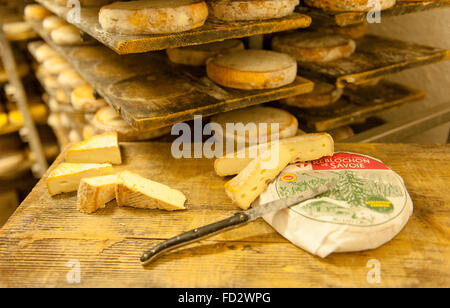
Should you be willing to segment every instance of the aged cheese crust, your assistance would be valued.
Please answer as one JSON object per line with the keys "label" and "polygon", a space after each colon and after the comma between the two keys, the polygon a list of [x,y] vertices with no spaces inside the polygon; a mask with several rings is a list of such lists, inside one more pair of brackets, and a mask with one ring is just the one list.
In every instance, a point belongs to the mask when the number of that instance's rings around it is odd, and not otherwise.
{"label": "aged cheese crust", "polygon": [[119,174],[120,183],[116,186],[116,198],[118,206],[127,206],[145,209],[161,209],[170,211],[179,210],[184,210],[185,206],[186,198],[183,193],[167,186],[147,179],[128,171],[120,172]]}
{"label": "aged cheese crust", "polygon": [[[331,11],[350,11],[367,12],[375,8],[370,4],[373,3],[369,0],[303,0],[309,6]],[[380,9],[383,10],[391,8],[396,4],[396,0],[378,0],[380,5]]]}
{"label": "aged cheese crust", "polygon": [[194,46],[190,46],[181,48],[171,48],[166,50],[168,56],[171,62],[178,64],[193,66],[202,66],[206,65],[207,60],[220,54],[224,54],[245,49],[243,42],[239,40],[225,40],[227,41],[218,42],[207,44]]}
{"label": "aged cheese crust", "polygon": [[220,55],[215,58],[207,60],[207,73],[208,77],[218,84],[226,87],[249,90],[278,88],[294,82],[297,75],[297,64],[295,60],[288,55],[276,52],[264,50],[246,50],[234,52],[226,55]]}
{"label": "aged cheese crust", "polygon": [[11,41],[28,39],[35,38],[37,35],[34,31],[29,23],[25,22],[15,22],[11,23],[8,23],[3,25],[3,30],[7,39]]}
{"label": "aged cheese crust", "polygon": [[78,211],[89,214],[97,211],[97,210],[105,207],[107,203],[115,199],[115,192],[116,186],[119,182],[118,175],[108,175],[106,176],[102,176],[89,178],[85,178],[81,180],[77,195],[77,207]]}
{"label": "aged cheese crust", "polygon": [[44,44],[42,45],[36,49],[35,54],[36,59],[39,63],[43,63],[46,60],[50,59],[50,58],[58,56],[58,53],[54,50],[47,44]]}
{"label": "aged cheese crust", "polygon": [[86,83],[74,89],[71,95],[71,102],[74,108],[79,111],[86,112],[95,112],[100,109],[107,105],[104,99],[100,97],[96,97],[95,93],[95,89]]}
{"label": "aged cheese crust", "polygon": [[50,33],[54,30],[60,27],[67,25],[67,22],[63,19],[57,16],[50,16],[46,18],[45,18],[42,24],[44,30]]}
{"label": "aged cheese crust", "polygon": [[84,42],[82,38],[81,33],[79,29],[72,25],[64,25],[66,26],[62,26],[55,29],[51,32],[51,38],[55,44],[60,45],[76,45],[83,44]]}
{"label": "aged cheese crust", "polygon": [[292,14],[296,6],[299,5],[299,0],[219,0],[208,2],[210,9],[211,15],[217,19],[227,21],[263,20],[284,17],[291,14]]}
{"label": "aged cheese crust", "polygon": [[144,1],[117,2],[103,7],[99,13],[99,21],[103,29],[109,32],[134,35],[143,34],[152,34],[173,33],[186,31],[203,26],[208,16],[208,7],[204,1],[196,0],[168,0]]}
{"label": "aged cheese crust", "polygon": [[42,63],[44,70],[50,73],[51,74],[57,75],[58,74],[64,70],[72,68],[71,67],[71,66],[66,60],[59,56],[58,56],[47,59]]}
{"label": "aged cheese crust", "polygon": [[74,69],[69,69],[64,71],[62,71],[58,76],[58,80],[57,78],[58,83],[62,86],[70,89],[74,89],[87,83],[86,82]]}
{"label": "aged cheese crust", "polygon": [[24,16],[26,20],[35,21],[40,21],[53,14],[41,5],[37,4],[30,4],[25,7],[24,12]]}
{"label": "aged cheese crust", "polygon": [[[278,142],[289,148],[289,152],[295,153],[290,162],[292,163],[309,161],[318,159],[325,156],[333,155],[334,151],[334,140],[328,133],[316,133],[314,134],[305,134],[281,140]],[[246,148],[233,154],[229,157],[226,156],[215,160],[214,165],[214,169],[219,176],[228,176],[240,173],[253,159],[253,154],[259,155],[261,151],[266,148],[262,145]]]}
{"label": "aged cheese crust", "polygon": [[323,107],[331,105],[336,102],[341,98],[343,93],[343,89],[337,88],[330,84],[319,82],[315,84],[314,91],[303,95],[286,98],[281,100],[281,101],[287,105],[300,108],[310,108]]}
{"label": "aged cheese crust", "polygon": [[326,62],[350,56],[356,50],[356,43],[351,39],[344,36],[327,34],[320,32],[297,32],[275,37],[272,41],[272,49],[281,52],[289,54],[298,61],[305,62]]}

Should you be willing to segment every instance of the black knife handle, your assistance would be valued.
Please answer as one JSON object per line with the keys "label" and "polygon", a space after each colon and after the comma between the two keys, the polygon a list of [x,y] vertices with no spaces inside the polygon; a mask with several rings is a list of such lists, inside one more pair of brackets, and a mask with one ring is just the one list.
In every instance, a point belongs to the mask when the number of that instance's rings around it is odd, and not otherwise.
{"label": "black knife handle", "polygon": [[234,228],[242,226],[249,222],[249,216],[244,212],[239,212],[229,218],[195,229],[179,235],[157,245],[144,253],[141,257],[141,261],[143,265],[150,263],[161,255],[167,252],[180,247],[200,240]]}

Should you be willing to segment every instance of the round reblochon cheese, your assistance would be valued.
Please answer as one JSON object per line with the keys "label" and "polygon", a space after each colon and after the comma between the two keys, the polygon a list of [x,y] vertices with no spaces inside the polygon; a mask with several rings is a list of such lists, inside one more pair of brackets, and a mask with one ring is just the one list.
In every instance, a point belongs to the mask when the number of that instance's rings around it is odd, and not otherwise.
{"label": "round reblochon cheese", "polygon": [[345,152],[339,152],[330,157],[325,157],[316,161],[289,165],[267,189],[260,197],[259,203],[262,204],[308,191],[315,187],[337,180],[338,184],[325,194],[280,211],[266,215],[264,219],[283,236],[297,246],[315,255],[324,258],[333,253],[362,251],[377,248],[390,241],[403,229],[413,212],[413,203],[405,187],[403,179],[377,159],[365,155]]}

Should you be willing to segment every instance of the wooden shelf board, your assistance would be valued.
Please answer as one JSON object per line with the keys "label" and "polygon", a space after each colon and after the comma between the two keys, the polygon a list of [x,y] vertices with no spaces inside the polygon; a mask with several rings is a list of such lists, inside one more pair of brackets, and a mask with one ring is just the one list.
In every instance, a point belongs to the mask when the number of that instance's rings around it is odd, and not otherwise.
{"label": "wooden shelf board", "polygon": [[399,84],[387,81],[381,81],[378,85],[357,90],[352,90],[346,89],[343,98],[334,105],[336,107],[328,107],[316,112],[321,115],[313,115],[314,111],[306,111],[302,109],[289,106],[283,104],[284,107],[301,119],[299,122],[306,126],[307,129],[315,131],[328,131],[332,129],[351,124],[364,119],[381,111],[410,102],[420,100],[424,98],[426,94],[424,91],[410,88]]}
{"label": "wooden shelf board", "polygon": [[[298,12],[311,16],[314,24],[348,26],[358,24],[367,21],[367,13],[357,12],[334,12],[303,6],[297,8]],[[404,15],[406,14],[422,12],[434,9],[450,7],[450,0],[436,0],[434,1],[397,1],[397,4],[393,8],[385,10],[381,12],[381,18]]]}
{"label": "wooden shelf board", "polygon": [[[284,18],[261,21],[226,23],[221,23],[208,20],[204,26],[200,28],[180,33],[156,35],[144,35],[132,36],[109,33],[103,30],[98,21],[98,14],[99,8],[81,8],[81,22],[75,25],[83,31],[121,55],[136,53],[140,53],[177,47],[203,44],[230,39],[277,32],[309,27],[311,23],[311,18],[305,14],[295,13]],[[56,5],[47,0],[36,0],[55,14],[66,19],[71,9]]]}
{"label": "wooden shelf board", "polygon": [[372,35],[368,35],[356,41],[357,45],[355,53],[348,57],[326,62],[299,62],[299,70],[304,76],[319,79],[336,85],[337,87],[342,88],[349,84],[360,84],[372,79],[381,77],[408,69],[432,63],[449,60],[450,58],[450,51],[438,48],[427,46]]}
{"label": "wooden shelf board", "polygon": [[[192,120],[196,114],[208,116],[223,112],[277,100],[283,98],[299,95],[313,91],[313,82],[299,76],[294,83],[277,89],[273,89],[253,91],[239,90],[220,87],[207,78],[204,68],[180,66],[170,63],[164,52],[156,52],[139,55],[120,56],[102,46],[64,47],[55,45],[38,24],[34,24],[34,28],[48,44],[52,46],[59,54],[67,59],[74,67],[97,91],[112,107],[119,111],[124,119],[134,127],[140,130],[148,130],[172,125],[176,123]],[[74,56],[80,52],[93,48],[104,53],[104,56],[93,59]],[[135,92],[124,98],[118,97],[131,88],[151,92],[149,97],[139,98],[139,93]],[[113,77],[108,78],[98,75],[110,69],[118,73]],[[109,67],[104,70],[99,69]]]}

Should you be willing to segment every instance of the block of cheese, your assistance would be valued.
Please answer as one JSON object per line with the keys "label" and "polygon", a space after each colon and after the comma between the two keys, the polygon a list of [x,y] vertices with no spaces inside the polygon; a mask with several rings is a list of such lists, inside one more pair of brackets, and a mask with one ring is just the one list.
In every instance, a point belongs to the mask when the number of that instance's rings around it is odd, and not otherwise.
{"label": "block of cheese", "polygon": [[52,31],[51,32],[51,38],[55,44],[60,45],[69,45],[67,46],[75,45],[79,45],[85,43],[84,39],[83,39],[81,31],[76,27],[72,25],[68,24],[57,28]]}
{"label": "block of cheese", "polygon": [[193,46],[184,47],[180,48],[170,48],[166,50],[168,56],[170,61],[174,63],[193,66],[202,66],[206,65],[207,60],[220,54],[226,54],[235,51],[244,50],[245,47],[242,41],[238,40],[225,40],[225,41]]}
{"label": "block of cheese", "polygon": [[334,181],[339,183],[325,194],[280,211],[268,214],[262,218],[289,241],[314,255],[324,258],[333,253],[353,252],[377,248],[391,240],[404,228],[413,212],[413,204],[404,183],[403,179],[377,159],[361,154],[341,152],[329,157],[304,164],[297,164],[288,166],[260,197],[259,203],[262,204],[308,191],[310,188]]}
{"label": "block of cheese", "polygon": [[[211,118],[211,123],[218,123],[222,129],[222,132],[216,132],[215,138],[223,139],[224,143],[230,142],[234,144],[236,142],[240,145],[246,145],[260,143],[266,143],[272,141],[272,138],[276,137],[280,139],[288,138],[296,135],[298,130],[298,119],[285,110],[277,108],[261,106],[257,106],[231,111],[217,115]],[[271,125],[278,124],[278,131],[272,131]],[[243,127],[235,126],[240,123],[244,124]],[[230,128],[230,124],[234,125],[234,129]],[[229,129],[227,131],[227,125]]]}
{"label": "block of cheese", "polygon": [[222,86],[233,88],[250,90],[278,88],[291,83],[295,81],[297,74],[297,63],[293,58],[286,54],[265,50],[243,50],[224,55],[220,55],[207,61],[207,74],[210,79]]}
{"label": "block of cheese", "polygon": [[329,34],[318,32],[308,32],[295,32],[274,37],[272,41],[272,49],[281,52],[289,54],[298,61],[305,62],[326,62],[350,56],[356,50],[356,43],[348,37],[339,35]]}
{"label": "block of cheese", "polygon": [[[307,5],[329,11],[350,11],[367,12],[372,10],[376,8],[374,2],[370,0],[348,0],[344,1],[340,0],[329,0],[325,1],[321,0],[303,0]],[[384,10],[392,7],[396,4],[396,0],[377,0],[380,10]]]}
{"label": "block of cheese", "polygon": [[99,133],[110,132],[117,132],[119,136],[119,141],[131,141],[151,139],[157,138],[170,133],[171,131],[171,127],[164,127],[147,131],[141,131],[136,129],[127,123],[114,109],[109,106],[106,106],[97,111],[92,121],[92,124]]}
{"label": "block of cheese", "polygon": [[77,208],[80,212],[87,213],[93,213],[100,209],[105,207],[107,203],[115,199],[115,194],[116,186],[118,183],[118,175],[107,175],[105,176],[101,176],[88,178],[84,178],[81,180],[77,195]]}
{"label": "block of cheese", "polygon": [[284,17],[293,13],[296,6],[299,5],[299,0],[217,0],[208,2],[210,9],[211,15],[217,19],[227,21],[263,20]]}
{"label": "block of cheese", "polygon": [[185,208],[186,196],[181,192],[171,188],[163,184],[152,181],[129,171],[125,171],[118,174],[120,181],[116,187],[116,198],[118,206],[127,206],[145,209],[161,209],[170,211],[177,210],[184,210]]}
{"label": "block of cheese", "polygon": [[122,162],[121,154],[118,139],[117,133],[104,133],[106,134],[97,135],[85,140],[82,142],[74,146],[66,152],[66,162],[75,163],[102,163],[121,164]]}
{"label": "block of cheese", "polygon": [[[317,133],[315,134],[306,134],[281,140],[280,143],[285,145],[290,150],[288,151],[295,154],[291,159],[290,163],[310,161],[318,159],[322,157],[333,155],[334,151],[334,143],[333,139],[329,134],[323,133]],[[232,155],[216,159],[214,166],[216,173],[220,176],[225,176],[234,175],[240,173],[245,167],[249,165],[256,155],[260,155],[261,149],[265,148],[261,145],[251,148],[247,148],[237,152]]]}
{"label": "block of cheese", "polygon": [[208,8],[205,2],[200,0],[160,0],[146,1],[142,0],[140,1],[118,2],[102,7],[99,13],[99,22],[103,29],[109,32],[134,35],[143,34],[154,34],[182,32],[203,26],[208,16]]}
{"label": "block of cheese", "polygon": [[309,93],[302,95],[287,98],[281,100],[284,104],[295,107],[300,108],[312,108],[323,107],[331,105],[338,101],[342,97],[343,93],[343,89],[337,88],[334,85],[322,82],[316,82],[313,91]]}
{"label": "block of cheese", "polygon": [[47,188],[50,195],[56,195],[62,193],[74,192],[78,189],[81,179],[98,176],[113,174],[113,168],[111,164],[91,164],[69,163],[62,163],[54,169],[46,180]]}
{"label": "block of cheese", "polygon": [[82,77],[73,69],[63,70],[58,76],[57,82],[63,87],[69,88],[70,89],[74,89],[85,84],[86,84],[86,82],[83,77]]}
{"label": "block of cheese", "polygon": [[247,210],[250,206],[284,168],[291,162],[293,155],[285,144],[277,143],[278,144],[269,146],[267,150],[262,152],[254,159],[235,177],[225,184],[225,190],[228,196],[232,199],[233,203],[237,205],[243,210]]}
{"label": "block of cheese", "polygon": [[86,83],[80,86],[79,86],[72,91],[71,98],[71,102],[74,108],[79,111],[86,112],[95,112],[103,107],[107,106],[105,100],[97,95],[95,89],[91,86]]}
{"label": "block of cheese", "polygon": [[47,33],[51,33],[54,30],[60,27],[67,25],[67,22],[59,16],[54,15],[52,16],[46,17],[43,21],[42,25],[44,29]]}
{"label": "block of cheese", "polygon": [[7,23],[3,25],[3,30],[8,40],[13,41],[25,40],[35,38],[37,35],[34,31],[31,26],[28,22],[14,22],[10,23]]}
{"label": "block of cheese", "polygon": [[55,74],[56,75],[63,71],[71,68],[71,65],[63,58],[59,56],[58,56],[47,59],[43,63],[43,68],[51,74]]}
{"label": "block of cheese", "polygon": [[41,5],[37,4],[28,4],[24,9],[24,16],[26,20],[35,21],[40,21],[53,14]]}
{"label": "block of cheese", "polygon": [[58,57],[58,53],[52,48],[47,44],[44,44],[42,45],[36,49],[34,55],[39,63],[43,63],[44,61],[54,57]]}

